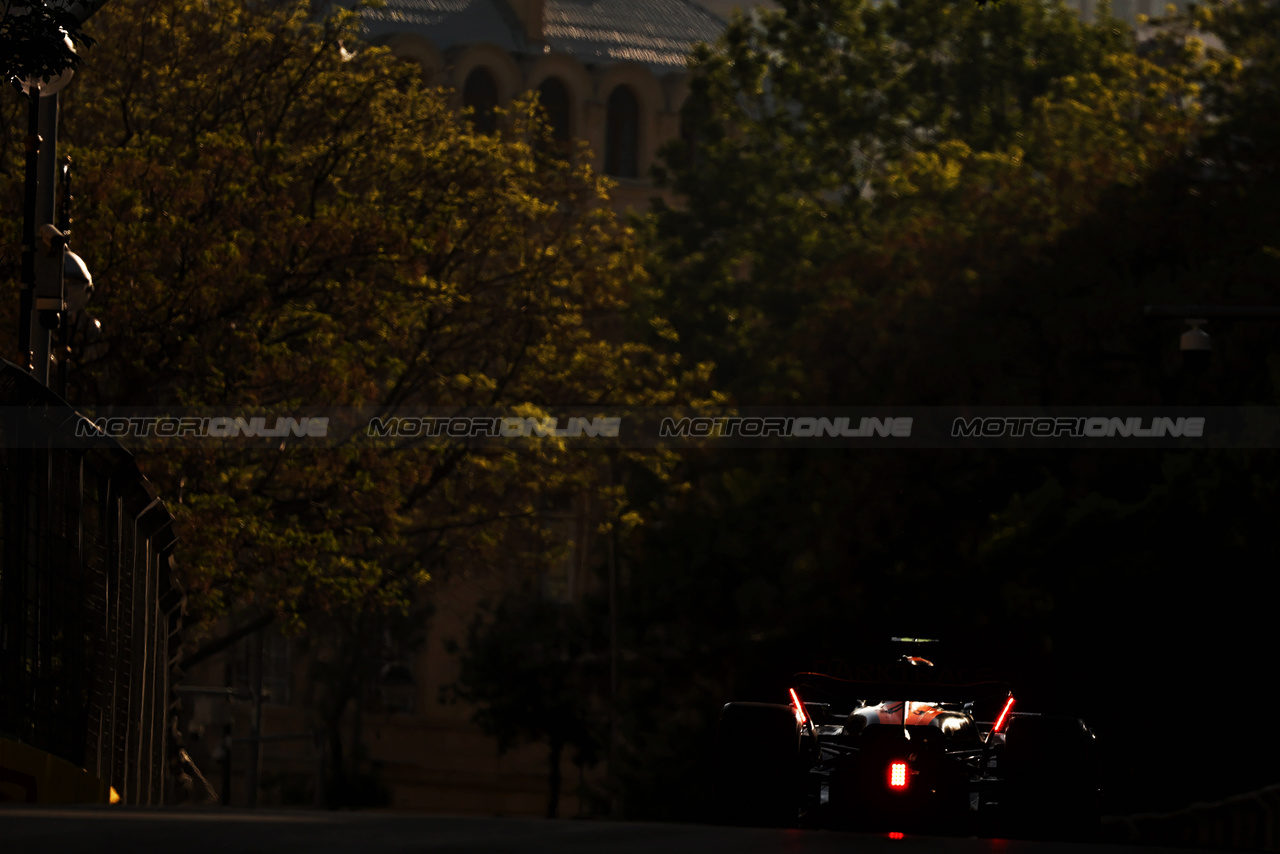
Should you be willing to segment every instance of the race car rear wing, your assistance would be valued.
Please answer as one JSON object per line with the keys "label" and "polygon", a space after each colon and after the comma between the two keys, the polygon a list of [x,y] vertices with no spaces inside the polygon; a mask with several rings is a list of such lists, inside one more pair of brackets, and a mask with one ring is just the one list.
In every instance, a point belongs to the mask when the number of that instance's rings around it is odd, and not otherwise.
{"label": "race car rear wing", "polygon": [[795,686],[806,700],[811,697],[856,698],[860,700],[913,699],[950,703],[962,703],[1010,694],[1010,683],[995,678],[989,670],[973,668],[906,667],[895,665],[854,668],[850,679],[813,672],[796,673],[794,679]]}

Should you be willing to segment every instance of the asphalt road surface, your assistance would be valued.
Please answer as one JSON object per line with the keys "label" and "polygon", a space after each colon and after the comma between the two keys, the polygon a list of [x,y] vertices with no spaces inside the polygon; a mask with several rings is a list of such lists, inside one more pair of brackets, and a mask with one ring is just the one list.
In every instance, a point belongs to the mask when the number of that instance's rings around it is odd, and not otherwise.
{"label": "asphalt road surface", "polygon": [[989,839],[850,833],[813,830],[734,828],[702,825],[474,817],[446,817],[380,812],[310,812],[104,808],[43,808],[0,806],[0,854],[238,854],[252,852],[276,854],[464,854],[587,854],[707,854],[712,851],[739,854],[827,854],[832,851],[863,854],[1153,854],[1180,849]]}

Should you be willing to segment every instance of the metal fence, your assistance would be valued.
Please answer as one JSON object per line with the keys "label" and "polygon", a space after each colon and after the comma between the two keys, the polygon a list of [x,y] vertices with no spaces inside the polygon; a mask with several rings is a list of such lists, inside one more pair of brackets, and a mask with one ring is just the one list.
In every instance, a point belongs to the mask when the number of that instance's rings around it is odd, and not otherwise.
{"label": "metal fence", "polygon": [[184,597],[171,578],[173,519],[142,476],[131,455],[114,442],[101,439],[69,440],[79,416],[61,399],[16,366],[0,360],[0,597],[0,734],[77,764],[111,785],[126,804],[158,804],[173,800],[171,766],[178,747],[169,736],[175,710],[172,687]]}
{"label": "metal fence", "polygon": [[1255,791],[1243,793],[1220,801],[1196,803],[1175,812],[1112,817],[1103,820],[1106,841],[1130,845],[1157,845],[1169,847],[1280,851],[1280,785],[1273,785]]}

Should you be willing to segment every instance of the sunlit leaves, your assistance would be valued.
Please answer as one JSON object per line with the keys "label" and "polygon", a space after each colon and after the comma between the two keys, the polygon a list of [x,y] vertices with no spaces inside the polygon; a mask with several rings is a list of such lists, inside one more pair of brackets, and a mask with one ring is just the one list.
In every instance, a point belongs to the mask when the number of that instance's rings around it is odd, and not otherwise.
{"label": "sunlit leaves", "polygon": [[[617,318],[643,288],[639,252],[607,206],[602,181],[579,159],[548,158],[532,143],[546,133],[528,99],[510,106],[498,135],[473,134],[412,66],[359,41],[359,20],[344,10],[317,19],[306,3],[223,0],[126,0],[111,4],[91,22],[100,46],[67,95],[61,135],[77,166],[76,249],[89,261],[97,287],[93,308],[105,327],[105,354],[78,367],[70,396],[76,404],[224,406],[230,414],[289,414],[299,406],[494,406],[621,405],[664,400],[679,388],[674,359],[625,339]],[[202,617],[239,607],[269,609],[299,626],[309,612],[402,610],[426,577],[454,566],[523,566],[536,573],[554,551],[542,515],[547,505],[596,488],[598,460],[552,442],[476,453],[445,446],[398,451],[355,447],[316,452],[288,442],[271,453],[189,448],[140,453],[140,465],[173,505],[180,524],[179,565]],[[9,146],[9,175],[21,173]]]}

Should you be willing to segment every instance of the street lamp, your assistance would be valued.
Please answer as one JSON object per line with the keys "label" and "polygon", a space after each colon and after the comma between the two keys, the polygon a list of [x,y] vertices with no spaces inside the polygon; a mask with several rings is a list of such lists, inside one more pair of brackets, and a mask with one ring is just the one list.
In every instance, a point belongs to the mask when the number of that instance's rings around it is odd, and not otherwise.
{"label": "street lamp", "polygon": [[[33,92],[38,92],[39,97],[49,97],[57,94],[68,84],[74,75],[74,67],[68,66],[57,76],[50,78],[44,78],[28,77],[24,84],[24,92],[34,97]],[[64,33],[63,42],[67,51],[78,58],[74,43],[70,37]]]}
{"label": "street lamp", "polygon": [[1208,369],[1211,350],[1211,340],[1209,334],[1199,327],[1206,323],[1208,319],[1187,319],[1187,323],[1192,327],[1180,336],[1180,349],[1183,353],[1184,365],[1189,371],[1200,372]]}
{"label": "street lamp", "polygon": [[1146,305],[1143,311],[1145,316],[1155,318],[1181,318],[1191,327],[1180,336],[1180,349],[1183,354],[1185,367],[1190,371],[1202,371],[1208,368],[1211,351],[1211,340],[1209,334],[1200,328],[1212,318],[1235,320],[1255,320],[1280,319],[1280,306],[1169,305]]}
{"label": "street lamp", "polygon": [[[60,228],[55,225],[55,186],[59,171],[56,158],[59,93],[72,79],[77,58],[75,43],[87,41],[77,30],[105,0],[79,0],[64,4],[59,12],[71,15],[60,19],[37,18],[35,11],[49,12],[38,4],[5,9],[7,14],[17,18],[28,15],[27,23],[52,37],[48,43],[66,62],[37,64],[35,73],[14,75],[30,101],[26,142],[25,192],[22,243],[22,284],[19,318],[19,362],[45,386],[55,387],[50,369],[55,356],[51,351],[56,331],[61,341],[56,363],[65,368],[66,315],[68,310],[64,276],[68,270],[86,280],[82,292],[87,299],[91,280],[81,259],[68,257],[69,215],[69,171],[65,164],[61,171],[64,195]],[[65,395],[65,370],[57,389]],[[58,70],[40,77],[40,69]]]}

